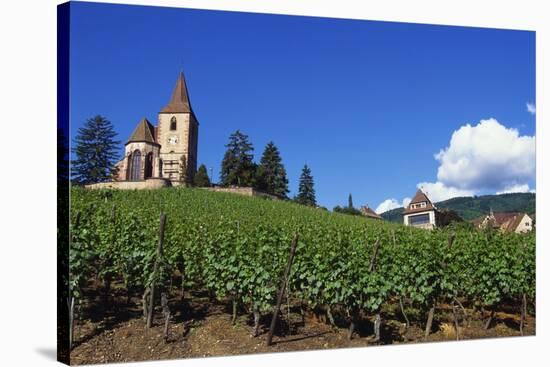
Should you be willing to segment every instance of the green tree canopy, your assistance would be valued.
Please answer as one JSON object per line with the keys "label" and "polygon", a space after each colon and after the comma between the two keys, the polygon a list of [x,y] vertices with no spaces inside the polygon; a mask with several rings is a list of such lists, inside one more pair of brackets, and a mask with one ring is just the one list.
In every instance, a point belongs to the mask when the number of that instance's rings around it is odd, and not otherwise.
{"label": "green tree canopy", "polygon": [[206,166],[203,164],[201,164],[198,169],[197,172],[194,177],[194,185],[198,187],[210,187],[211,183],[208,175]]}
{"label": "green tree canopy", "polygon": [[241,186],[254,186],[255,182],[255,176],[256,166],[253,160],[253,153],[254,149],[252,144],[248,141],[248,136],[238,130],[230,135],[228,144],[224,146],[227,148],[222,162],[221,173],[221,184],[224,186],[234,185]]}
{"label": "green tree canopy", "polygon": [[360,210],[357,209],[352,207],[343,207],[337,206],[333,208],[333,212],[351,215],[361,216],[363,215]]}
{"label": "green tree canopy", "polygon": [[316,201],[314,185],[314,180],[310,169],[307,164],[303,167],[299,182],[298,194],[295,199],[297,202],[303,205],[316,206]]}
{"label": "green tree canopy", "polygon": [[117,152],[120,141],[115,140],[116,133],[111,122],[101,115],[97,115],[87,120],[83,127],[79,128],[74,141],[75,146],[72,150],[76,157],[72,162],[71,171],[73,183],[81,184],[88,184],[107,181],[113,178],[116,173],[115,165],[117,160]]}
{"label": "green tree canopy", "polygon": [[288,188],[288,180],[286,175],[286,171],[282,163],[282,159],[278,150],[273,142],[269,142],[266,146],[262,155],[257,171],[256,185],[258,189],[268,193],[284,197],[286,197],[289,191]]}

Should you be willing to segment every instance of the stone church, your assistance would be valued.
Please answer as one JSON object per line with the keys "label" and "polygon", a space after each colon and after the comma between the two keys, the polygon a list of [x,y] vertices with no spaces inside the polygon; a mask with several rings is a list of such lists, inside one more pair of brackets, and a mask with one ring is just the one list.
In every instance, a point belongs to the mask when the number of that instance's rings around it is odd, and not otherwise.
{"label": "stone church", "polygon": [[175,186],[192,180],[197,169],[198,121],[192,109],[184,76],[182,71],[178,78],[169,103],[158,113],[158,123],[155,127],[145,118],[141,119],[128,140],[125,144],[125,157],[117,163],[118,173],[117,181],[144,181],[150,179],[162,179]]}

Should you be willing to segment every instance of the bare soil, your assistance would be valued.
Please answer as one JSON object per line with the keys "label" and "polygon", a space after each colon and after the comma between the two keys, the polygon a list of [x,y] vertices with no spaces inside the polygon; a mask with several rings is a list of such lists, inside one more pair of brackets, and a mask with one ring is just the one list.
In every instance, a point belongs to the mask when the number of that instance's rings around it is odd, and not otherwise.
{"label": "bare soil", "polygon": [[[75,342],[71,355],[71,364],[88,364],[204,357],[336,348],[359,347],[407,343],[447,341],[457,340],[450,307],[444,304],[437,308],[432,333],[424,340],[424,317],[411,320],[411,326],[407,329],[398,307],[389,306],[382,311],[381,341],[373,341],[373,315],[364,315],[352,339],[348,341],[346,320],[336,317],[337,328],[330,326],[324,316],[308,313],[303,319],[297,308],[283,308],[271,346],[266,346],[267,331],[271,318],[270,314],[263,316],[261,320],[262,333],[257,337],[253,337],[253,318],[242,310],[235,324],[231,323],[230,302],[214,302],[204,295],[186,295],[187,301],[182,304],[177,297],[171,300],[173,316],[170,321],[169,334],[167,341],[163,338],[164,320],[158,307],[155,312],[156,316],[152,329],[146,329],[138,297],[133,297],[128,301],[126,296],[116,296],[107,302],[108,307],[98,307],[99,294],[96,299],[81,308],[80,317],[75,326]],[[468,317],[460,319],[459,340],[519,336],[519,312],[514,313],[516,307],[504,307],[496,313],[489,329],[484,330],[485,320],[489,313],[482,314],[467,308]],[[536,327],[534,316],[528,316],[523,335],[534,335]]]}

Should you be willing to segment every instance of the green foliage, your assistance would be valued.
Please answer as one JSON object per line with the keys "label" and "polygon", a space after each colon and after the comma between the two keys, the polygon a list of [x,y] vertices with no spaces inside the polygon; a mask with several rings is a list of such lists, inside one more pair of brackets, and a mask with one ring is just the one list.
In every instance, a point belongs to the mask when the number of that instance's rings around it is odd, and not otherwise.
{"label": "green foliage", "polygon": [[337,206],[333,208],[333,212],[351,215],[361,216],[363,215],[360,210],[357,209],[352,207],[343,207]]}
{"label": "green foliage", "polygon": [[314,185],[314,180],[310,169],[307,164],[303,167],[299,182],[299,187],[297,196],[295,197],[295,201],[300,204],[310,206],[316,206],[316,201]]}
{"label": "green foliage", "polygon": [[[436,206],[441,210],[446,209],[455,211],[461,218],[468,221],[489,213],[491,208],[496,212],[524,212],[528,214],[535,214],[536,200],[536,194],[532,193],[513,193],[511,194],[489,195],[469,197],[464,197],[454,198],[436,203]],[[403,208],[397,208],[381,214],[384,219],[392,222],[403,223],[403,215],[402,217]]]}
{"label": "green foliage", "polygon": [[253,153],[254,149],[252,143],[249,143],[248,136],[238,130],[230,135],[228,144],[224,146],[227,148],[222,161],[221,174],[221,185],[226,186],[234,185],[241,186],[255,186],[256,165],[253,161]]}
{"label": "green foliage", "polygon": [[[209,291],[221,300],[231,298],[250,311],[256,307],[262,312],[271,310],[275,302],[277,287],[287,261],[292,239],[295,233],[299,234],[295,260],[290,272],[289,285],[290,297],[303,300],[311,307],[328,305],[350,310],[363,310],[368,313],[377,312],[381,306],[401,297],[411,301],[411,308],[425,310],[436,299],[464,298],[471,303],[488,306],[497,305],[509,300],[518,301],[524,293],[532,300],[535,296],[535,234],[488,233],[450,226],[444,229],[429,231],[310,208],[287,201],[274,201],[190,188],[130,191],[116,190],[111,191],[74,188],[71,193],[72,238],[70,256],[70,282],[72,294],[82,297],[81,288],[92,278],[108,276],[124,280],[127,289],[141,292],[151,279],[158,238],[159,214],[163,211],[167,216],[162,273],[158,281],[170,291],[169,276],[178,270],[184,274],[186,288]],[[374,272],[368,271],[377,240],[380,244]],[[449,248],[449,239],[452,235],[455,239]]]}
{"label": "green foliage", "polygon": [[74,183],[83,185],[111,180],[116,173],[115,166],[118,154],[117,153],[120,142],[115,140],[116,135],[112,123],[103,116],[98,115],[87,120],[83,127],[79,128],[76,136],[74,140],[75,147],[73,149],[76,159],[72,162],[71,169],[72,179]]}
{"label": "green foliage", "polygon": [[282,162],[279,151],[273,142],[269,142],[266,146],[261,158],[257,171],[257,177],[256,184],[258,189],[265,192],[282,197],[286,197],[289,191],[288,188],[288,180],[286,175],[286,171]]}
{"label": "green foliage", "polygon": [[193,182],[196,187],[210,187],[211,183],[207,172],[206,166],[203,164],[201,164],[198,169],[197,172],[194,177],[194,182]]}
{"label": "green foliage", "polygon": [[439,227],[444,227],[450,225],[454,223],[464,222],[463,218],[460,217],[456,211],[447,209],[443,209],[437,213],[436,220],[438,228]]}

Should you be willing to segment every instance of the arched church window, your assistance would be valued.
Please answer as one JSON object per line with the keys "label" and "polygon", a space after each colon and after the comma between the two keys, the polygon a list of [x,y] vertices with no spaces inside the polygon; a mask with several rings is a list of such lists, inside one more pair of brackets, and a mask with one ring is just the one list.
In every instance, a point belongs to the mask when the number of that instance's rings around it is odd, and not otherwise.
{"label": "arched church window", "polygon": [[177,123],[176,118],[174,115],[171,119],[170,124],[170,130],[172,130],[172,131],[177,129]]}
{"label": "arched church window", "polygon": [[132,181],[136,181],[141,180],[141,152],[138,150],[136,150],[131,154],[130,159],[130,165],[129,169],[130,175],[129,180]]}
{"label": "arched church window", "polygon": [[150,152],[146,155],[145,161],[145,165],[144,176],[145,179],[150,178],[152,177],[153,169],[153,154],[154,153]]}

